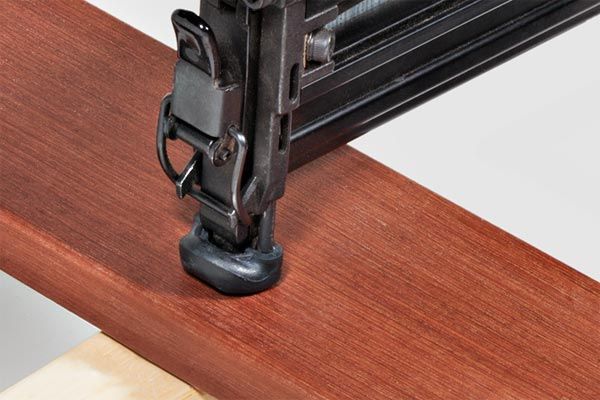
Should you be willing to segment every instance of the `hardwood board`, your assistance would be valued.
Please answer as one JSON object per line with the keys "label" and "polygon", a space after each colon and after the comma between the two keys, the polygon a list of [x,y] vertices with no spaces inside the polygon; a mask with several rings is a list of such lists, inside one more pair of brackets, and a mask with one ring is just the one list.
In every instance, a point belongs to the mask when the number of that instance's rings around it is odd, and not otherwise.
{"label": "hardwood board", "polygon": [[[257,296],[236,298],[221,296],[185,274],[178,263],[177,240],[187,232],[196,207],[193,201],[179,201],[159,166],[154,151],[154,132],[159,101],[169,89],[175,52],[96,9],[79,1],[27,2],[5,2],[0,17],[0,105],[1,155],[0,220],[2,236],[0,268],[91,322],[124,345],[190,384],[219,398],[537,398],[595,399],[600,395],[600,284],[348,147],[343,148],[290,174],[286,196],[278,205],[277,238],[285,248],[285,272],[280,286]],[[180,159],[185,156],[180,148],[173,155]]]}
{"label": "hardwood board", "polygon": [[140,357],[100,332],[84,342],[6,390],[0,393],[0,400],[43,400],[50,399],[73,400],[215,400],[211,396],[200,393],[175,377]]}

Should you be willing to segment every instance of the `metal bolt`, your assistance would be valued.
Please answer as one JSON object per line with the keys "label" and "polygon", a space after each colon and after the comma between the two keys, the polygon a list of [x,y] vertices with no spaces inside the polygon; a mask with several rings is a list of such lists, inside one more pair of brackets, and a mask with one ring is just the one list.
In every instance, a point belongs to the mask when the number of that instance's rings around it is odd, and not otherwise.
{"label": "metal bolt", "polygon": [[229,158],[231,154],[231,151],[227,149],[224,149],[218,156],[219,159],[223,161],[227,161]]}
{"label": "metal bolt", "polygon": [[209,151],[209,156],[213,165],[218,167],[223,165],[227,163],[235,152],[235,143],[229,135],[225,135],[212,143],[211,148]]}
{"label": "metal bolt", "polygon": [[331,61],[333,54],[335,43],[335,33],[329,29],[323,28],[308,34],[306,41],[306,60],[309,62],[326,63]]}

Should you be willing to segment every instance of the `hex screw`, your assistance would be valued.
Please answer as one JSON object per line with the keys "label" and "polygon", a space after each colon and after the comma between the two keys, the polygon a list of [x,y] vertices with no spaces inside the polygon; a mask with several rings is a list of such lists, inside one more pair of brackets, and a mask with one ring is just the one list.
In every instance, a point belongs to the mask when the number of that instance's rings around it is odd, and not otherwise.
{"label": "hex screw", "polygon": [[322,28],[307,35],[306,44],[306,58],[307,62],[316,62],[322,64],[329,62],[332,60],[335,43],[335,33],[327,28]]}
{"label": "hex screw", "polygon": [[231,154],[231,151],[227,149],[224,149],[218,156],[219,159],[223,161],[227,161],[229,158]]}
{"label": "hex screw", "polygon": [[229,135],[227,135],[213,142],[209,151],[209,156],[212,164],[218,167],[226,164],[230,159],[233,154],[235,154],[235,144]]}

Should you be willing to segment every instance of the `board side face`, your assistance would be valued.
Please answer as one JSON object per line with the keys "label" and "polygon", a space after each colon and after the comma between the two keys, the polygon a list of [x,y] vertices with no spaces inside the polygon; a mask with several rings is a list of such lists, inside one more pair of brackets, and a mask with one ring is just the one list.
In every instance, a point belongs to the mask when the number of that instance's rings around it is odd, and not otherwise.
{"label": "board side face", "polygon": [[[155,156],[154,132],[160,99],[170,88],[175,52],[88,5],[57,2],[9,2],[0,16],[1,74],[0,110],[1,152],[0,218],[2,239],[0,268],[88,320],[126,346],[189,383],[219,398],[477,398],[498,396],[524,398],[594,398],[600,391],[600,285],[561,263],[352,149],[345,147],[291,174],[285,197],[279,202],[276,238],[285,247],[285,274],[279,286],[257,296],[236,298],[222,296],[185,274],[179,265],[177,240],[187,232],[197,207],[192,201],[178,201]],[[172,156],[181,163],[187,156],[184,149],[174,148]]]}

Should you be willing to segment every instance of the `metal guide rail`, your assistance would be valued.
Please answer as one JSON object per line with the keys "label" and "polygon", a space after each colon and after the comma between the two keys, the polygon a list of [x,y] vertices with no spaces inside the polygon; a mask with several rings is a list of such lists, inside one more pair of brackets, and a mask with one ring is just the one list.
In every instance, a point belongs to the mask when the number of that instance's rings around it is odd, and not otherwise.
{"label": "metal guide rail", "polygon": [[[202,0],[199,15],[179,9],[173,13],[172,20],[178,44],[178,60],[175,65],[173,90],[161,103],[157,134],[158,157],[165,172],[174,183],[178,197],[191,196],[202,204],[190,232],[180,242],[181,261],[186,271],[226,294],[251,294],[267,289],[277,282],[281,273],[283,250],[274,240],[275,203],[283,194],[288,171],[314,159],[353,139],[399,114],[600,12],[600,0],[217,0]],[[182,172],[175,171],[168,158],[167,143],[179,139],[193,147],[195,153]]]}

